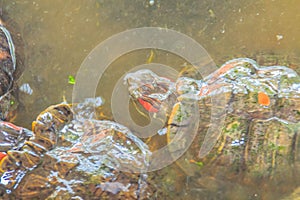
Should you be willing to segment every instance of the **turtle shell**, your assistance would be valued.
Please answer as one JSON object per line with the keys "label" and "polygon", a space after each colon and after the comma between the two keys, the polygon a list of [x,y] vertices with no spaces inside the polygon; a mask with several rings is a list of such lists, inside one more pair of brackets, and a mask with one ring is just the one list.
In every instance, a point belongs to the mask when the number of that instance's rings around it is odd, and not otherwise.
{"label": "turtle shell", "polygon": [[[226,180],[256,185],[262,179],[273,180],[277,179],[276,183],[281,182],[286,182],[285,179],[294,180],[299,177],[300,151],[299,131],[300,127],[300,76],[290,68],[282,66],[272,66],[264,67],[259,65],[253,60],[246,58],[241,58],[228,61],[215,72],[201,80],[185,77],[179,77],[175,84],[175,89],[169,84],[170,89],[162,95],[169,94],[171,90],[177,98],[177,103],[173,104],[167,103],[173,107],[166,125],[168,145],[170,152],[174,152],[174,158],[178,158],[177,152],[190,145],[188,149],[176,162],[187,175],[197,177],[210,176],[220,180]],[[130,92],[138,93],[139,98],[143,98],[144,93],[146,99],[154,93],[157,97],[156,90],[143,92],[143,79],[139,76],[148,72],[144,70],[129,74],[135,85],[139,84],[139,89]],[[275,186],[279,189],[292,189],[295,185]],[[153,79],[158,80],[157,74]],[[195,131],[195,137],[191,134]]]}
{"label": "turtle shell", "polygon": [[[83,119],[82,116],[77,119],[73,119],[73,112],[68,104],[60,104],[48,108],[39,115],[33,125],[34,136],[30,138],[20,150],[9,150],[1,162],[2,181],[2,185],[5,189],[2,195],[5,199],[17,198],[26,199],[42,198],[45,199],[70,199],[75,196],[85,199],[99,198],[104,199],[147,199],[154,194],[155,190],[153,185],[148,184],[146,175],[141,173],[131,173],[148,166],[148,161],[147,157],[150,153],[147,146],[129,131],[126,127],[111,121],[104,121],[89,119]],[[77,112],[82,105],[72,106]]]}
{"label": "turtle shell", "polygon": [[[39,164],[43,162],[43,159],[45,152],[53,148],[56,144],[56,136],[62,124],[66,124],[72,116],[69,106],[64,104],[59,104],[61,105],[52,106],[47,109],[38,116],[36,121],[33,127],[34,133],[27,130],[26,132],[31,136],[28,140],[28,135],[25,139],[22,131],[26,130],[26,129],[18,127],[10,123],[4,122],[2,123],[7,127],[3,131],[12,129],[16,132],[18,130],[21,134],[18,135],[19,140],[15,140],[17,148],[12,148],[6,151],[6,156],[2,158],[0,162],[1,182],[2,187],[6,188],[6,192],[10,191],[17,187],[22,180],[26,174],[38,167]],[[13,144],[10,140],[10,144]]]}
{"label": "turtle shell", "polygon": [[[248,59],[235,59],[226,63],[218,70],[203,80],[195,81],[200,88],[191,92],[181,89],[183,84],[186,90],[191,81],[184,82],[186,78],[180,78],[177,82],[178,93],[181,94],[178,102],[173,108],[168,122],[167,137],[170,142],[180,133],[191,134],[189,129],[183,125],[194,120],[191,115],[186,114],[196,109],[199,110],[196,136],[188,150],[176,162],[188,176],[210,176],[223,181],[237,182],[248,185],[260,185],[264,180],[268,182],[269,186],[285,192],[295,187],[300,173],[299,169],[300,163],[300,141],[299,137],[300,123],[300,78],[298,74],[289,68],[278,66],[261,67],[255,61]],[[186,101],[195,101],[194,108],[190,108]],[[292,186],[288,180],[295,180]],[[267,188],[266,184],[261,187]]]}
{"label": "turtle shell", "polygon": [[[55,184],[55,188],[49,198],[70,198],[75,195],[85,199],[97,198],[106,199],[147,199],[154,195],[155,191],[154,186],[148,183],[145,174],[139,173],[132,173],[146,166],[148,162],[147,157],[150,153],[147,146],[129,131],[126,127],[111,121],[103,121],[90,119],[83,122],[74,120],[65,127],[61,133],[63,138],[70,143],[67,147],[65,141],[63,147],[58,147],[46,153],[53,161],[54,165],[49,162],[44,162],[43,167],[47,171],[57,171],[58,175],[57,179],[60,184]],[[64,164],[58,164],[58,161]]]}

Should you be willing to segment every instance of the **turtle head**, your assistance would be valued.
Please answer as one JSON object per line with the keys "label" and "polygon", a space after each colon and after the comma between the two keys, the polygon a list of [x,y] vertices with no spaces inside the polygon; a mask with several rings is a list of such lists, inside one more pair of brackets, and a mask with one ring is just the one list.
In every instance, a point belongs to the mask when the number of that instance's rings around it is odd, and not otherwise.
{"label": "turtle head", "polygon": [[129,93],[133,101],[136,102],[146,109],[149,112],[158,112],[162,104],[167,101],[174,92],[175,87],[173,82],[166,78],[159,76],[150,70],[144,69],[131,73],[127,74],[124,79],[128,86]]}

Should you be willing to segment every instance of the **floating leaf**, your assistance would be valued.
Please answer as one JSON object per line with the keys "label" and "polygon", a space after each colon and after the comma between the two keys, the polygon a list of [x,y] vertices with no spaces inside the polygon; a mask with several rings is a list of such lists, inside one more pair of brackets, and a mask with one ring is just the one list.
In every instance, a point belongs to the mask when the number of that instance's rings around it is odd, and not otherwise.
{"label": "floating leaf", "polygon": [[191,161],[190,159],[190,163],[196,164],[197,166],[202,167],[203,167],[204,163],[203,165],[203,162],[200,161],[198,162],[192,159]]}
{"label": "floating leaf", "polygon": [[74,85],[75,83],[75,77],[71,75],[69,75],[68,79],[68,83]]}
{"label": "floating leaf", "polygon": [[150,54],[146,62],[148,64],[152,62],[154,58],[154,51],[152,50],[151,49]]}

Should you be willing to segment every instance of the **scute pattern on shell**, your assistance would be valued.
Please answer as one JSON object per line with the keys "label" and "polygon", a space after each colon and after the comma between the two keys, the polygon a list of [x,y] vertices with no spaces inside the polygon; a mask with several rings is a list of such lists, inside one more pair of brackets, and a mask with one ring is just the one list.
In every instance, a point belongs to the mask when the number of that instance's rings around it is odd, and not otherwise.
{"label": "scute pattern on shell", "polygon": [[[146,174],[129,172],[135,166],[137,170],[147,166],[148,158],[150,152],[147,146],[129,131],[126,127],[111,121],[103,121],[79,117],[75,120],[71,107],[65,104],[51,106],[41,113],[33,124],[33,135],[19,150],[7,150],[7,156],[2,159],[0,164],[1,174],[1,182],[1,186],[6,189],[2,193],[4,199],[15,198],[30,199],[35,198],[54,199],[58,198],[69,199],[75,195],[84,199],[98,198],[105,199],[148,199],[155,194],[155,190],[154,185],[148,183]],[[73,106],[76,111],[83,105]],[[121,166],[123,170],[127,168],[128,172],[119,171]],[[86,115],[83,110],[80,114]]]}
{"label": "scute pattern on shell", "polygon": [[[246,58],[239,58],[227,62],[216,71],[202,80],[198,80],[186,77],[179,77],[175,83],[175,87],[168,83],[169,91],[160,95],[166,95],[171,90],[177,97],[177,103],[166,105],[173,107],[167,122],[167,136],[170,143],[178,133],[189,133],[185,125],[192,120],[193,115],[186,114],[199,108],[199,117],[198,132],[196,137],[189,149],[177,162],[183,171],[190,176],[198,174],[210,174],[215,177],[219,176],[223,179],[236,180],[245,183],[253,183],[261,177],[274,179],[286,176],[293,178],[299,176],[300,172],[296,166],[300,166],[299,151],[300,138],[299,134],[300,124],[300,77],[296,72],[289,68],[282,66],[270,66],[264,67],[260,66],[253,60]],[[148,90],[146,94],[142,89],[143,81],[139,74],[148,75],[149,82],[151,74],[141,70],[127,75],[135,84],[141,86],[136,90],[130,91],[135,93],[132,98],[136,96],[148,98],[153,93]],[[197,103],[195,107],[189,107],[195,104],[185,103],[193,101]],[[208,152],[203,158],[203,151]],[[157,90],[152,90],[157,96]],[[159,79],[155,73],[155,80]],[[260,98],[266,98],[263,102]],[[162,100],[161,105],[165,105]]]}

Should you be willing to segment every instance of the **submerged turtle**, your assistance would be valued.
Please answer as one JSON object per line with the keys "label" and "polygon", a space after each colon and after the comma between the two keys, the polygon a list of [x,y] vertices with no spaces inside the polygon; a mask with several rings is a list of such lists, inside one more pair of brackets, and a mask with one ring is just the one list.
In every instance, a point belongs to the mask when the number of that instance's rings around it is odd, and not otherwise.
{"label": "submerged turtle", "polygon": [[[81,104],[74,106],[72,110],[68,104],[60,104],[48,108],[39,115],[33,125],[33,135],[29,140],[25,141],[23,146],[14,150],[8,150],[0,162],[2,197],[5,199],[17,198],[28,199],[40,198],[55,199],[70,199],[73,197],[84,199],[121,199],[147,199],[154,195],[155,190],[153,186],[147,183],[147,179],[145,174],[137,173],[131,173],[131,170],[135,172],[139,169],[143,169],[147,164],[147,157],[150,153],[147,146],[130,132],[127,128],[112,121],[106,121],[94,120],[90,118],[83,119],[83,115],[90,116],[90,113],[82,113],[85,107]],[[80,113],[79,117],[73,117],[75,112],[76,114]],[[89,112],[88,108],[85,112]],[[120,169],[125,170],[121,172]]]}
{"label": "submerged turtle", "polygon": [[[1,19],[0,20],[0,120],[6,120],[12,117],[13,112],[16,108],[17,104],[15,96],[16,96],[14,84],[14,78],[16,70],[16,65],[17,65],[15,49],[14,45],[13,40],[9,31],[5,28]],[[30,131],[24,128],[16,126],[10,122],[0,121],[0,138],[1,144],[0,153],[9,149],[15,149],[16,145],[20,145],[25,139],[31,137]]]}
{"label": "submerged turtle", "polygon": [[4,121],[7,117],[9,113],[14,107],[12,106],[15,102],[13,91],[14,89],[13,84],[14,86],[14,81],[13,74],[15,73],[16,67],[16,60],[14,44],[13,44],[11,36],[8,30],[5,28],[0,19],[0,119]]}
{"label": "submerged turtle", "polygon": [[[261,67],[254,60],[243,58],[228,61],[215,72],[201,80],[184,77],[180,77],[175,83],[148,70],[141,70],[127,75],[126,78],[131,96],[148,111],[157,112],[164,110],[169,111],[169,118],[166,124],[167,139],[169,143],[176,139],[177,145],[170,147],[170,152],[175,152],[183,146],[189,145],[185,135],[191,134],[191,125],[197,130],[197,134],[188,151],[176,162],[188,176],[204,176],[211,175],[220,179],[234,180],[252,185],[259,184],[264,178],[275,180],[272,184],[280,183],[277,187],[291,189],[300,184],[300,134],[300,78],[296,72],[286,67],[278,66]],[[288,183],[286,186],[284,181],[288,176],[294,181],[291,187]]]}
{"label": "submerged turtle", "polygon": [[[1,199],[83,199],[147,199],[155,193],[154,187],[148,184],[146,175],[141,173],[133,173],[146,168],[148,163],[147,157],[150,153],[147,146],[130,132],[127,128],[112,121],[105,121],[93,120],[92,116],[94,108],[89,106],[100,99],[96,98],[74,106],[72,111],[70,105],[62,104],[49,107],[39,115],[33,124],[31,131],[8,122],[0,121],[0,193]],[[10,112],[16,109],[15,92],[16,58],[14,45],[9,31],[0,22],[0,120],[10,120]],[[74,109],[77,115],[74,119]]]}

